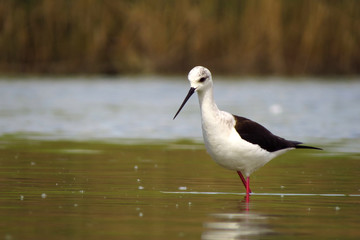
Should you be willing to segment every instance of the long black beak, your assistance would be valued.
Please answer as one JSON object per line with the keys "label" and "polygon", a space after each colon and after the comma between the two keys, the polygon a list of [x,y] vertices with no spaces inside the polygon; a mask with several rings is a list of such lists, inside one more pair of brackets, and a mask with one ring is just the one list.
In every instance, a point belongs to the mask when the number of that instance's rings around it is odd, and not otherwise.
{"label": "long black beak", "polygon": [[193,94],[195,92],[196,88],[191,87],[187,95],[181,105],[179,109],[176,113],[173,119],[174,120],[184,106],[188,100]]}

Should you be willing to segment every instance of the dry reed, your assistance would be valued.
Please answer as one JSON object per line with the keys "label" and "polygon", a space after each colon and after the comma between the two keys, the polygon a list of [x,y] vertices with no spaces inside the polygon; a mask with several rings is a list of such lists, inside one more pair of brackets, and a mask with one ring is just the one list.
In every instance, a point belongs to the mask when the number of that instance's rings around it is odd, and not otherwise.
{"label": "dry reed", "polygon": [[167,0],[144,1],[84,0],[63,0],[59,1],[37,0],[2,0],[0,4],[0,71],[4,73],[12,72],[65,74],[78,73],[103,73],[107,74],[130,73],[175,73],[187,71],[194,65],[205,65],[219,72],[237,74],[279,74],[283,75],[328,74],[360,74],[360,3],[356,0],[339,1],[309,0],[276,1],[260,0],[247,1],[227,0],[192,1],[188,0],[175,1]]}

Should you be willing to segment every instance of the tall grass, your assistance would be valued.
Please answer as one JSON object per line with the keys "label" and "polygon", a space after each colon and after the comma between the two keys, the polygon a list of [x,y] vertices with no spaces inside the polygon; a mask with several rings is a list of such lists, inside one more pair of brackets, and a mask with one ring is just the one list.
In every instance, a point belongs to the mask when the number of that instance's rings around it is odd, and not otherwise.
{"label": "tall grass", "polygon": [[92,0],[61,0],[57,1],[41,0],[1,0],[0,5],[0,71],[4,73],[13,72],[52,73],[105,73],[109,74],[142,72],[159,73],[187,72],[193,65],[205,65],[219,72],[238,74],[360,74],[360,2],[356,0],[339,1],[311,0],[279,0],[275,1],[261,0],[242,1],[234,0],[218,0],[198,1],[186,0],[176,1],[170,0],[138,1]]}

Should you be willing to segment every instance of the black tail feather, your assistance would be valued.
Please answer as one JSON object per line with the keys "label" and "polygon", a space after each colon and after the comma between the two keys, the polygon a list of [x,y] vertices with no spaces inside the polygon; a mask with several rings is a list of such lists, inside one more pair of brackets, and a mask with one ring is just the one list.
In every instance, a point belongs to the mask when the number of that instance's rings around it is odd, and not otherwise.
{"label": "black tail feather", "polygon": [[311,149],[320,150],[324,150],[321,148],[315,147],[303,145],[296,145],[295,148],[300,149]]}

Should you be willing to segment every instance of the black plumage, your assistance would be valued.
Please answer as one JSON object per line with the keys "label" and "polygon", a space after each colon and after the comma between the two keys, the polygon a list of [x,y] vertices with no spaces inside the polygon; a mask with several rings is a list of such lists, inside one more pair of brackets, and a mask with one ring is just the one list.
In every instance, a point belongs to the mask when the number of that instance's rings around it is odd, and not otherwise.
{"label": "black plumage", "polygon": [[322,149],[310,146],[299,145],[303,143],[302,142],[287,140],[273,134],[263,126],[249,119],[239,116],[233,115],[236,121],[235,128],[238,133],[241,137],[243,139],[253,144],[257,144],[258,145],[269,152],[273,152],[284,149],[289,148],[317,149],[320,150]]}

